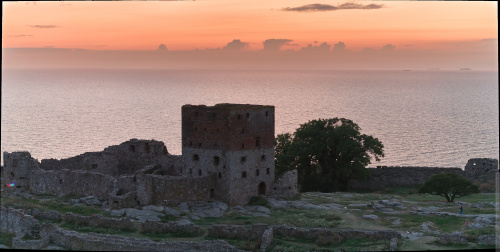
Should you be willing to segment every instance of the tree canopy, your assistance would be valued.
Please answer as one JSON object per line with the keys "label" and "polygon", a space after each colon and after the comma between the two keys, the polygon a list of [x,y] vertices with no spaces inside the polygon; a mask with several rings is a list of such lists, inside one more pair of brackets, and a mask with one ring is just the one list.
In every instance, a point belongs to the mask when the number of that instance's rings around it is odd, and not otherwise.
{"label": "tree canopy", "polygon": [[454,199],[476,193],[479,193],[479,188],[471,182],[462,176],[454,173],[444,173],[435,175],[426,181],[423,186],[419,189],[419,193],[426,193],[434,195],[438,195],[446,198],[448,202],[453,202]]}
{"label": "tree canopy", "polygon": [[276,139],[275,150],[275,168],[278,176],[289,170],[297,169],[302,191],[318,191],[327,192],[347,190],[349,180],[353,178],[366,179],[368,175],[366,166],[371,163],[372,156],[377,161],[384,156],[382,143],[376,138],[360,133],[360,127],[351,120],[343,118],[313,120],[301,125],[294,134],[287,133],[278,135]]}

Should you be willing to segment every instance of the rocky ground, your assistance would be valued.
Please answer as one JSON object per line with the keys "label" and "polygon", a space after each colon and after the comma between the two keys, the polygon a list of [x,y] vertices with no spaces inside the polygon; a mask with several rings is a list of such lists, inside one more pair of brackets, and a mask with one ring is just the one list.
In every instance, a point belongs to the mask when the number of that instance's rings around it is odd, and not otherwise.
{"label": "rocky ground", "polygon": [[[398,248],[402,250],[443,249],[435,244],[471,244],[471,233],[476,234],[472,242],[479,245],[495,245],[495,240],[499,246],[500,236],[494,234],[499,232],[497,221],[500,204],[492,201],[476,202],[458,201],[450,203],[434,198],[430,200],[413,200],[409,197],[379,194],[329,193],[304,193],[299,197],[293,199],[265,198],[268,204],[239,206],[229,206],[222,202],[217,201],[207,202],[184,202],[177,205],[149,206],[111,210],[106,202],[91,196],[75,199],[69,199],[62,203],[80,206],[100,206],[112,216],[126,217],[141,223],[148,221],[174,220],[180,223],[187,224],[191,223],[198,224],[209,217],[214,224],[219,219],[225,223],[231,223],[231,218],[239,217],[266,223],[276,217],[274,213],[284,209],[291,209],[302,211],[318,210],[324,212],[330,212],[341,219],[336,227],[341,229],[384,230],[397,230],[403,239]],[[441,223],[441,219],[451,220],[454,224],[449,228]],[[459,206],[464,207],[464,214],[459,214]],[[29,198],[35,196],[27,194],[22,196]],[[413,219],[418,218],[425,220],[418,222]],[[40,200],[51,200],[48,196]],[[1,243],[0,248],[6,248]]]}

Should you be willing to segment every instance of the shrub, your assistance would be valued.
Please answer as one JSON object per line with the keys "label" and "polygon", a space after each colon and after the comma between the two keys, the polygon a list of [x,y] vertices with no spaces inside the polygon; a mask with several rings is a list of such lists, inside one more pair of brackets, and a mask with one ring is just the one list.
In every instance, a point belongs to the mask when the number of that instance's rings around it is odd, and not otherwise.
{"label": "shrub", "polygon": [[264,198],[259,196],[252,196],[248,204],[249,205],[259,205],[261,206],[270,207],[269,203],[268,203],[267,199]]}

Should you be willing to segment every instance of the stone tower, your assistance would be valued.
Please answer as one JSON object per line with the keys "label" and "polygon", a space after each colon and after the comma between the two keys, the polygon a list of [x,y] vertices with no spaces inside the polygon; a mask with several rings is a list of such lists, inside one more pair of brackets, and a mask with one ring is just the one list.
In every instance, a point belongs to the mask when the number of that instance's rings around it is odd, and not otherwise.
{"label": "stone tower", "polygon": [[275,110],[274,106],[253,105],[245,104],[218,104],[214,106],[196,105],[183,105],[182,110],[182,155],[184,159],[185,168],[183,174],[194,177],[213,176],[216,180],[216,187],[210,191],[210,197],[224,201],[231,205],[246,204],[252,196],[267,195],[271,192],[271,186],[274,181],[275,172],[274,167],[274,134]]}
{"label": "stone tower", "polygon": [[[29,152],[11,152],[13,153],[4,152],[4,166],[2,170],[1,181],[4,192],[9,193],[14,193],[29,192],[30,186],[30,178],[33,170],[39,167],[38,162],[32,158]],[[13,186],[6,186],[12,184]]]}

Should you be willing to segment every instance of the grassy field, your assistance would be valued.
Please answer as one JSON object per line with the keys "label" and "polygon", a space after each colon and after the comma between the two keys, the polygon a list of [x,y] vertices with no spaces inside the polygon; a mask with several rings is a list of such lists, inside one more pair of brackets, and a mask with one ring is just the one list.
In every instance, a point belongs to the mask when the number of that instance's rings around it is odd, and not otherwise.
{"label": "grassy field", "polygon": [[[404,232],[422,232],[422,224],[429,221],[434,223],[433,228],[443,233],[463,230],[470,244],[464,245],[444,245],[437,243],[435,238],[429,236],[414,241],[403,238],[398,243],[398,250],[445,250],[468,249],[490,249],[496,246],[480,246],[475,243],[478,236],[486,234],[494,234],[500,231],[492,227],[464,230],[464,218],[456,216],[418,215],[408,213],[419,207],[437,206],[442,212],[459,213],[458,204],[446,202],[446,198],[430,195],[420,195],[415,193],[415,188],[391,188],[384,192],[370,193],[304,193],[291,200],[299,200],[314,204],[325,204],[334,203],[339,205],[339,209],[325,210],[319,210],[288,208],[271,208],[271,213],[269,217],[256,217],[246,216],[236,211],[227,211],[221,218],[204,218],[192,221],[200,227],[201,231],[195,238],[185,234],[166,234],[142,233],[139,223],[135,231],[128,231],[96,227],[81,226],[62,222],[56,224],[63,228],[84,233],[93,232],[151,239],[157,241],[200,241],[214,239],[206,236],[209,225],[216,224],[250,225],[258,223],[264,223],[270,225],[283,225],[299,227],[318,227],[336,229],[377,230],[396,230]],[[337,243],[324,242],[313,240],[302,240],[275,236],[269,250],[290,251],[304,251],[311,250],[332,251],[341,249],[347,251],[388,250],[389,241],[383,240],[355,239],[344,240]],[[101,214],[107,217],[114,217],[100,207],[84,206],[76,206],[65,203],[69,198],[59,198],[49,195],[41,195],[29,199],[23,198],[2,196],[1,206],[28,209],[38,209],[42,211],[54,210],[60,213],[72,212],[76,214],[88,216],[95,214]],[[366,205],[371,202],[377,202],[381,200],[397,201],[404,204],[408,208],[404,209],[393,208],[400,213],[383,213]],[[456,200],[468,203],[495,202],[495,193],[482,193],[461,198]],[[483,208],[464,207],[464,214],[495,214],[497,209],[490,205],[485,204]],[[249,250],[257,249],[259,245],[252,241],[234,239],[226,241],[240,249]],[[13,236],[6,234],[0,234],[0,244],[10,246]],[[376,214],[380,219],[374,220],[364,218],[363,214]],[[267,200],[255,199],[254,205],[268,205]],[[163,217],[164,222],[178,219],[171,216]],[[398,218],[402,224],[396,226],[392,224],[394,218]]]}
{"label": "grassy field", "polygon": [[56,196],[48,195],[42,195],[32,198],[11,197],[2,195],[1,205],[5,207],[10,207],[18,209],[37,209],[43,212],[47,212],[51,210],[57,211],[62,214],[69,212],[79,215],[87,216],[91,216],[93,214],[100,214],[106,217],[111,217],[116,218],[115,216],[111,216],[108,212],[104,211],[101,207],[93,206],[83,206],[85,205],[77,206],[63,203],[65,198],[57,198]]}

